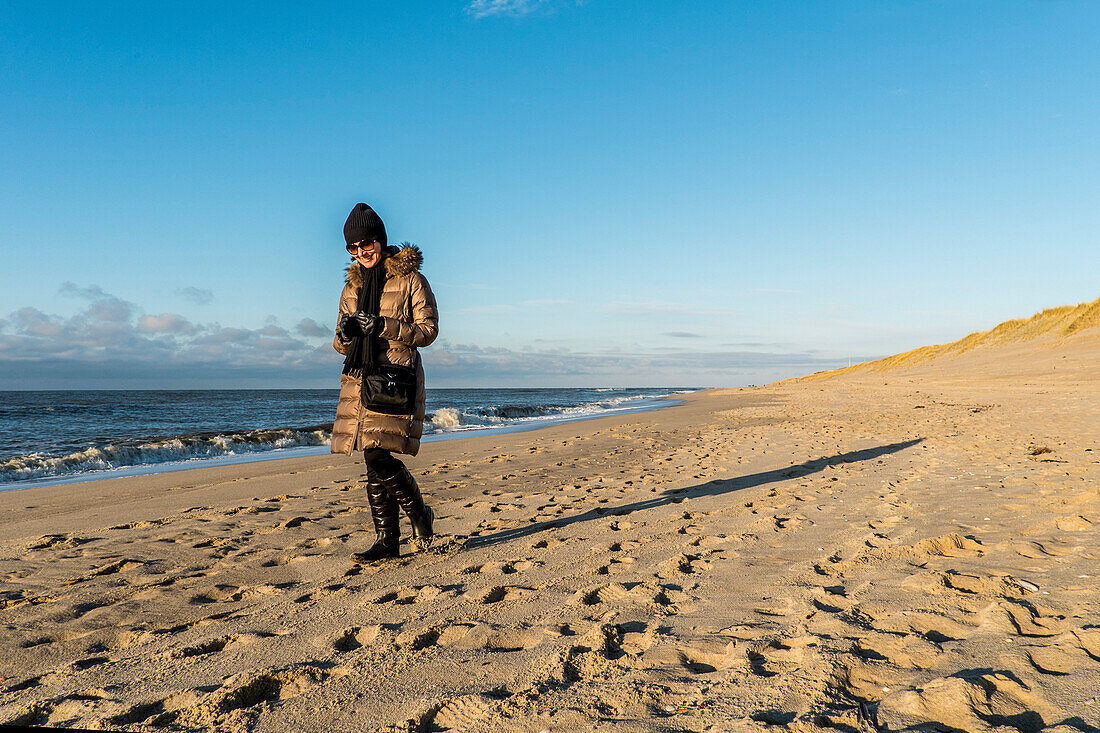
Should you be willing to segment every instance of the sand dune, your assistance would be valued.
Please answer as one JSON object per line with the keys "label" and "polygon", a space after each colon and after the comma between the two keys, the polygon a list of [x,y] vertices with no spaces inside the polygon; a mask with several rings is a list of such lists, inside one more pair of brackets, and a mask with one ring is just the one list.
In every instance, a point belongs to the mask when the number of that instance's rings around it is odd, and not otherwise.
{"label": "sand dune", "polygon": [[[1026,319],[1017,319],[1006,321],[987,331],[973,333],[948,344],[926,346],[880,359],[861,363],[840,369],[821,372],[787,381],[808,381],[866,372],[888,372],[911,368],[935,362],[941,365],[963,355],[978,351],[981,356],[1010,359],[1016,354],[1002,351],[1006,347],[1025,347],[1029,359],[1018,360],[1013,368],[1034,371],[1064,351],[1092,354],[1100,337],[1100,298],[1093,301],[1072,306],[1061,306],[1044,310]],[[969,371],[963,366],[952,364],[953,372],[962,373]]]}
{"label": "sand dune", "polygon": [[894,372],[855,370],[832,379],[700,393],[662,411],[429,445],[411,464],[436,509],[441,537],[432,550],[380,566],[357,565],[350,557],[373,538],[356,462],[339,457],[295,459],[0,494],[1,622],[0,722],[136,730],[638,731],[833,730],[1084,731],[1100,727],[1100,564],[1100,341],[1094,328],[1063,337],[989,346]]}

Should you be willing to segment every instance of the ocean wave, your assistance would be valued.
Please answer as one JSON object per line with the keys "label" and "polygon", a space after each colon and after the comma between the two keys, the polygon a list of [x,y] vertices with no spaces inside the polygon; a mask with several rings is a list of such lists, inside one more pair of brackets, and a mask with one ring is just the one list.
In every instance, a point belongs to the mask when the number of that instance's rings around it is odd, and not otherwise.
{"label": "ocean wave", "polygon": [[476,410],[469,412],[454,408],[439,408],[427,416],[426,434],[451,431],[495,427],[505,423],[505,419],[500,417],[481,414]]}
{"label": "ocean wave", "polygon": [[33,453],[0,460],[0,483],[79,474],[125,467],[256,453],[295,447],[330,445],[331,425],[296,428],[262,429],[212,434],[189,434],[141,441],[132,440],[91,447],[61,455]]}
{"label": "ocean wave", "polygon": [[482,429],[517,423],[524,423],[557,418],[577,418],[629,407],[634,403],[652,400],[676,394],[682,394],[695,390],[675,390],[668,393],[648,395],[627,395],[571,405],[537,404],[505,404],[468,407],[464,409],[452,408],[440,408],[427,415],[426,434]]}

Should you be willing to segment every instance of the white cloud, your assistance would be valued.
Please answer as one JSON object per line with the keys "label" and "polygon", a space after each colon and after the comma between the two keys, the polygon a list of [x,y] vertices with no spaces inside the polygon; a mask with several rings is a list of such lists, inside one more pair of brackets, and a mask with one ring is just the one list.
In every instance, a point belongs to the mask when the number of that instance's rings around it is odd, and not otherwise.
{"label": "white cloud", "polygon": [[540,10],[551,10],[563,5],[578,5],[583,4],[578,0],[571,3],[560,0],[471,0],[464,10],[473,17],[478,19],[495,16],[524,16]]}
{"label": "white cloud", "polygon": [[211,290],[189,286],[177,290],[176,294],[186,300],[199,305],[206,305],[211,303],[215,297]]}
{"label": "white cloud", "polygon": [[297,325],[295,329],[297,333],[303,336],[311,338],[332,338],[333,334],[333,330],[323,326],[313,319],[309,318],[303,318]]}
{"label": "white cloud", "polygon": [[62,295],[67,295],[91,301],[87,315],[95,320],[121,323],[126,321],[137,311],[137,306],[129,301],[125,301],[105,292],[98,286],[80,287],[68,280],[60,286],[59,291]]}
{"label": "white cloud", "polygon": [[94,285],[86,287],[81,287],[70,281],[66,281],[59,287],[59,293],[94,301],[115,297],[108,294],[99,287]]}
{"label": "white cloud", "polygon": [[289,332],[285,329],[270,323],[258,331],[258,335],[267,337],[282,338],[289,337]]}
{"label": "white cloud", "polygon": [[197,327],[181,315],[169,313],[164,313],[159,315],[144,315],[138,320],[137,330],[143,333],[171,333],[190,334],[196,331]]}
{"label": "white cloud", "polygon": [[51,338],[59,336],[64,330],[60,319],[46,315],[34,307],[26,307],[10,314],[10,322],[18,332],[34,337]]}
{"label": "white cloud", "polygon": [[[291,334],[288,330],[270,322],[260,328],[224,327],[216,323],[197,325],[177,313],[142,314],[138,305],[124,301],[95,286],[81,287],[65,282],[61,292],[91,301],[84,310],[66,319],[28,306],[9,314],[0,333],[0,387],[33,388],[53,374],[55,364],[64,364],[70,375],[79,374],[83,378],[114,382],[114,386],[128,386],[127,378],[144,379],[173,369],[200,382],[205,374],[223,373],[227,370],[248,375],[285,370],[289,373],[321,375],[341,358],[327,345],[322,347]],[[313,319],[302,319],[298,331],[307,323],[320,330]]]}

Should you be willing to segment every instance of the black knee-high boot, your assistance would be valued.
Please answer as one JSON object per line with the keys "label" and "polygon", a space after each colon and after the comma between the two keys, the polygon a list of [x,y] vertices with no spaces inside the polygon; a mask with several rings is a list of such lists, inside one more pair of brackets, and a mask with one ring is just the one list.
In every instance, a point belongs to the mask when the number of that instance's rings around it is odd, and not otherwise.
{"label": "black knee-high boot", "polygon": [[418,549],[425,549],[430,545],[433,538],[433,525],[434,515],[432,509],[425,504],[415,479],[404,465],[394,459],[400,468],[396,473],[380,479],[381,482],[408,516],[411,523],[413,540]]}
{"label": "black knee-high boot", "polygon": [[383,484],[369,470],[365,488],[366,488],[371,514],[377,537],[375,544],[368,550],[354,555],[357,560],[370,562],[399,556],[399,516],[397,503]]}

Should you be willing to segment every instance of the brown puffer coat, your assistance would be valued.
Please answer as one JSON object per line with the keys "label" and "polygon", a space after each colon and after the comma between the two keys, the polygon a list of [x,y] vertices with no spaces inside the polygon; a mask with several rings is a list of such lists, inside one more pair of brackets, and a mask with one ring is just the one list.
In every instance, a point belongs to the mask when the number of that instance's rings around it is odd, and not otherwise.
{"label": "brown puffer coat", "polygon": [[[374,412],[362,406],[360,397],[361,379],[341,374],[341,388],[331,440],[331,452],[348,454],[357,451],[379,448],[403,454],[415,455],[419,449],[425,411],[425,376],[416,349],[430,345],[438,335],[438,315],[435,297],[427,281],[419,271],[423,257],[418,247],[405,245],[399,248],[387,246],[382,264],[386,269],[386,278],[380,299],[379,314],[383,322],[376,356],[377,362],[411,366],[417,364],[417,396],[415,413],[411,415],[388,415]],[[361,266],[354,261],[347,269],[346,280],[340,299],[340,314],[351,314],[357,310],[359,288],[362,284]],[[346,354],[349,346],[335,337],[332,345],[340,354]]]}

